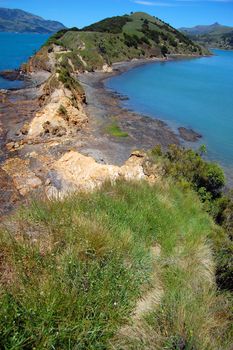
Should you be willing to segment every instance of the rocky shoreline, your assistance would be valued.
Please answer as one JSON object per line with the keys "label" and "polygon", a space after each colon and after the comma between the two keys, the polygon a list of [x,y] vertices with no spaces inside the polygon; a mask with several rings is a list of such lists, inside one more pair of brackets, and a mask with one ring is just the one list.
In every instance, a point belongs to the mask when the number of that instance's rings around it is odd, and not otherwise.
{"label": "rocky shoreline", "polygon": [[[75,184],[70,184],[70,175],[66,178],[60,174],[55,164],[61,164],[61,169],[65,166],[60,159],[70,158],[70,152],[74,152],[69,164],[71,168],[73,158],[77,172],[79,154],[83,155],[88,163],[89,156],[94,159],[94,166],[96,170],[96,164],[113,166],[118,175],[122,166],[136,149],[147,150],[158,144],[165,148],[170,144],[180,144],[181,140],[164,122],[126,110],[121,105],[122,99],[128,98],[106,90],[104,83],[105,79],[124,72],[129,69],[144,64],[159,61],[158,59],[149,60],[137,60],[115,64],[112,69],[99,72],[79,74],[77,77],[84,89],[87,103],[83,105],[83,113],[87,118],[88,123],[79,128],[72,127],[72,132],[55,132],[48,129],[48,133],[41,137],[28,137],[29,124],[44,113],[51,111],[45,107],[45,112],[41,112],[41,100],[44,96],[43,83],[50,75],[46,72],[39,72],[31,74],[31,88],[14,91],[0,92],[1,106],[0,153],[0,196],[1,200],[0,213],[2,214],[15,207],[15,204],[34,194],[41,195],[61,192],[69,187],[75,188]],[[112,123],[116,124],[120,129],[126,133],[128,137],[117,137],[110,134],[107,130]],[[187,136],[190,131],[182,131]],[[97,167],[101,173],[104,169]],[[43,124],[44,132],[47,132]]]}

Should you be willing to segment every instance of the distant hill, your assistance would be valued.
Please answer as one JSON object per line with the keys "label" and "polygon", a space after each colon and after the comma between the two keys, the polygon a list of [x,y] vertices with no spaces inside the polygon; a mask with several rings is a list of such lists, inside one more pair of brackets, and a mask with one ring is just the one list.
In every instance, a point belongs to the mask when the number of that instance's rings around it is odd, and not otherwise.
{"label": "distant hill", "polygon": [[209,25],[198,25],[194,27],[188,28],[180,28],[180,31],[187,33],[185,34],[194,35],[213,34],[222,34],[227,33],[233,30],[233,27],[225,26],[220,24],[216,22],[216,23]]}
{"label": "distant hill", "polygon": [[193,40],[199,43],[200,44],[210,48],[233,49],[233,27],[222,25],[218,23],[215,23],[211,25],[198,25],[194,27],[190,28],[180,28],[180,31],[187,35]]}
{"label": "distant hill", "polygon": [[0,8],[0,32],[17,32],[24,33],[22,32],[39,33],[54,33],[60,30],[66,27],[61,23],[56,21],[46,20],[40,17],[24,11],[18,9],[14,9]]}

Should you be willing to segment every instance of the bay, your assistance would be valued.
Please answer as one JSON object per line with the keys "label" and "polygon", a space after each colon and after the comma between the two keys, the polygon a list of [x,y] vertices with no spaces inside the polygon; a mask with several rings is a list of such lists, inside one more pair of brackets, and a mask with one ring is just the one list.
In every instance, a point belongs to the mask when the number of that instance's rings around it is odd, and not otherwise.
{"label": "bay", "polygon": [[201,143],[207,145],[208,155],[208,159],[218,162],[224,166],[227,173],[232,176],[233,172],[233,51],[213,50],[214,56],[195,59],[190,59],[147,64],[133,69],[121,75],[112,78],[106,81],[106,87],[119,93],[128,96],[129,100],[123,102],[124,107],[128,108],[140,113],[166,121],[175,131],[180,126],[191,128],[203,135]]}

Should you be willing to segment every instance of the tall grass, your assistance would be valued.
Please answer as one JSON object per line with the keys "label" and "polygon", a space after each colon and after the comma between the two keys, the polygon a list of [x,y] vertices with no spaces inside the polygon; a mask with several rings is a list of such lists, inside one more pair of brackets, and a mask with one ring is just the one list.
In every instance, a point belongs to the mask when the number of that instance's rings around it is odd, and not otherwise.
{"label": "tall grass", "polygon": [[[151,186],[145,183],[133,183],[119,182],[115,185],[106,184],[102,189],[91,194],[78,194],[61,201],[33,202],[29,208],[23,208],[8,224],[8,229],[2,230],[0,240],[1,253],[0,258],[0,343],[2,349],[111,349],[230,349],[230,336],[228,324],[227,299],[216,291],[214,277],[214,266],[209,239],[216,228],[208,214],[204,213],[197,197],[193,192],[179,188],[168,182]],[[144,301],[149,308],[142,307]]]}

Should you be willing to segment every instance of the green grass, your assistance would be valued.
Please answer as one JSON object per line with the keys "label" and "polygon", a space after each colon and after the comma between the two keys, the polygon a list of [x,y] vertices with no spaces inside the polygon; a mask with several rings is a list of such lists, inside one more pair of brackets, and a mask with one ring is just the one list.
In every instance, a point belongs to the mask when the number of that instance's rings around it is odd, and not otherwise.
{"label": "green grass", "polygon": [[[210,350],[229,349],[231,344],[228,331],[227,299],[217,292],[214,279],[214,265],[210,244],[210,238],[216,227],[209,216],[203,210],[198,198],[192,191],[183,189],[164,180],[162,184],[133,183],[119,182],[115,185],[106,184],[103,188],[91,194],[78,194],[61,201],[33,202],[29,208],[24,208],[13,218],[8,230],[2,230],[0,238],[1,257],[0,262],[0,340],[1,348],[10,350],[27,349],[122,349],[181,349],[180,345],[185,344],[184,349]],[[158,289],[162,289],[161,298],[149,308],[145,315],[132,316],[138,301],[142,295],[147,300],[148,292],[156,295]],[[155,256],[154,250],[157,246],[161,252]]]}
{"label": "green grass", "polygon": [[106,127],[106,131],[108,134],[112,136],[121,138],[128,137],[128,133],[121,130],[121,128],[116,124],[118,123],[114,122]]}

